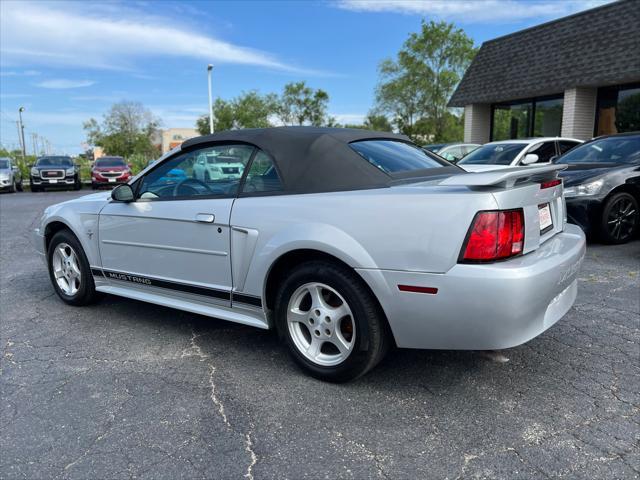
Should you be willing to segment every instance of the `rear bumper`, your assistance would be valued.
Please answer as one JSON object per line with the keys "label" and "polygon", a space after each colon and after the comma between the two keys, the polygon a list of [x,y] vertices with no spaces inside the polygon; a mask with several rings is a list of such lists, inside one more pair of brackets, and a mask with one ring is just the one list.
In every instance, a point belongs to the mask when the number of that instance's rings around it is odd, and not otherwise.
{"label": "rear bumper", "polygon": [[[457,264],[445,274],[437,274],[384,270],[358,269],[359,273],[372,288],[386,314],[398,347],[410,348],[480,350],[509,348],[526,342],[542,333],[564,316],[574,303],[577,293],[577,275],[585,253],[585,236],[579,227],[568,224],[563,232],[558,234],[531,253],[508,261],[485,265]],[[437,294],[400,292],[397,285],[410,285],[438,288]]]}

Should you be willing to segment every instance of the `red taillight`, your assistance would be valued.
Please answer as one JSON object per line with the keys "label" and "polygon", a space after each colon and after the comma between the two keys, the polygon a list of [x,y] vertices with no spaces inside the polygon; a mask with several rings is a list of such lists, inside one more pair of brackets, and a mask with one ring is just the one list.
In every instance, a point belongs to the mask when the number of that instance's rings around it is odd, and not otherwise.
{"label": "red taillight", "polygon": [[462,262],[484,262],[507,258],[522,253],[524,241],[524,227],[523,212],[520,208],[516,210],[496,211],[485,211],[477,213],[472,224],[461,258]]}
{"label": "red taillight", "polygon": [[554,180],[543,182],[540,184],[540,188],[542,189],[551,188],[561,184],[562,182],[562,180],[560,179],[556,179]]}

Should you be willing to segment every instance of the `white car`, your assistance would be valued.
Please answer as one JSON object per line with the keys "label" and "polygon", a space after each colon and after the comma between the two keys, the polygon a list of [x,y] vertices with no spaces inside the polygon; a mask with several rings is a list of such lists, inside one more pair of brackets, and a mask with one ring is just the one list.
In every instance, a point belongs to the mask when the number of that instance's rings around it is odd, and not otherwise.
{"label": "white car", "polygon": [[479,172],[517,166],[540,165],[550,164],[557,157],[565,153],[584,142],[577,139],[557,137],[545,137],[541,138],[518,139],[490,142],[474,150],[456,164],[470,172]]}
{"label": "white car", "polygon": [[[193,166],[193,177],[206,182],[211,180],[228,179],[238,179],[242,176],[245,164],[240,156],[233,153],[243,153],[242,150],[231,146],[227,151],[211,153],[206,153],[200,152],[195,157],[195,162]],[[238,152],[233,151],[238,150]]]}
{"label": "white car", "polygon": [[[85,305],[96,299],[96,291],[118,295],[279,332],[295,361],[310,374],[330,381],[345,381],[363,374],[380,361],[389,346],[430,349],[500,349],[516,346],[539,335],[566,314],[576,298],[578,271],[585,252],[585,238],[580,228],[566,223],[562,185],[556,174],[565,166],[549,165],[472,174],[420,149],[402,135],[360,130],[299,127],[226,131],[188,140],[112,193],[98,193],[48,207],[33,235],[35,247],[47,265],[53,286],[60,299],[72,305]],[[192,177],[194,160],[199,154],[216,155],[232,146],[244,160],[242,178],[205,181]],[[185,175],[178,182],[167,173],[179,170]]]}

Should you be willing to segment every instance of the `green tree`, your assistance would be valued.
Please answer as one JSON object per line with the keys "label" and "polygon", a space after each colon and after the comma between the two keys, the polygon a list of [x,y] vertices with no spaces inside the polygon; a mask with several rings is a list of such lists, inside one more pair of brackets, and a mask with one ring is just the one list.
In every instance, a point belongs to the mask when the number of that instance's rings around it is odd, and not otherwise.
{"label": "green tree", "polygon": [[[231,101],[227,101],[219,98],[215,100],[213,105],[214,129],[216,131],[244,128],[262,128],[271,126],[270,117],[275,115],[277,98],[275,94],[260,95],[257,91],[242,92],[242,94]],[[201,117],[197,120],[196,127],[200,134],[204,135],[209,134],[209,117],[205,115]]]}
{"label": "green tree", "polygon": [[364,128],[370,130],[385,132],[392,132],[392,126],[389,120],[386,116],[377,114],[369,113],[365,119],[364,124]]}
{"label": "green tree", "polygon": [[376,90],[377,110],[390,114],[399,130],[416,140],[427,137],[434,142],[454,140],[446,137],[452,134],[450,112],[446,104],[476,52],[471,38],[452,24],[444,22],[423,21],[420,32],[410,34],[395,60],[389,59],[383,61],[379,68],[381,78]]}
{"label": "green tree", "polygon": [[159,148],[151,141],[159,125],[159,121],[140,103],[124,101],[113,105],[105,115],[101,125],[93,117],[83,124],[89,144],[102,147],[107,154],[121,156],[128,158],[134,155],[140,155],[148,159],[153,158],[159,155]]}
{"label": "green tree", "polygon": [[307,86],[305,81],[286,84],[284,88],[283,94],[279,97],[276,108],[277,117],[286,125],[306,125],[321,126],[328,123],[332,124],[336,121],[327,117],[327,111],[329,99],[328,93],[320,89],[315,90]]}

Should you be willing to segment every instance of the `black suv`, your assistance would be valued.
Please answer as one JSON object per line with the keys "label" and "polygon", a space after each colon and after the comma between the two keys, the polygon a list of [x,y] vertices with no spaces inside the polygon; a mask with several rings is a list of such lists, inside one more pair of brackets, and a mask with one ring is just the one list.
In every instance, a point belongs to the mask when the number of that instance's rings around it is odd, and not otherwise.
{"label": "black suv", "polygon": [[36,164],[31,167],[30,176],[31,191],[35,192],[43,190],[47,187],[66,188],[70,187],[78,191],[81,187],[80,168],[74,164],[71,158],[67,156],[45,156],[37,159]]}

